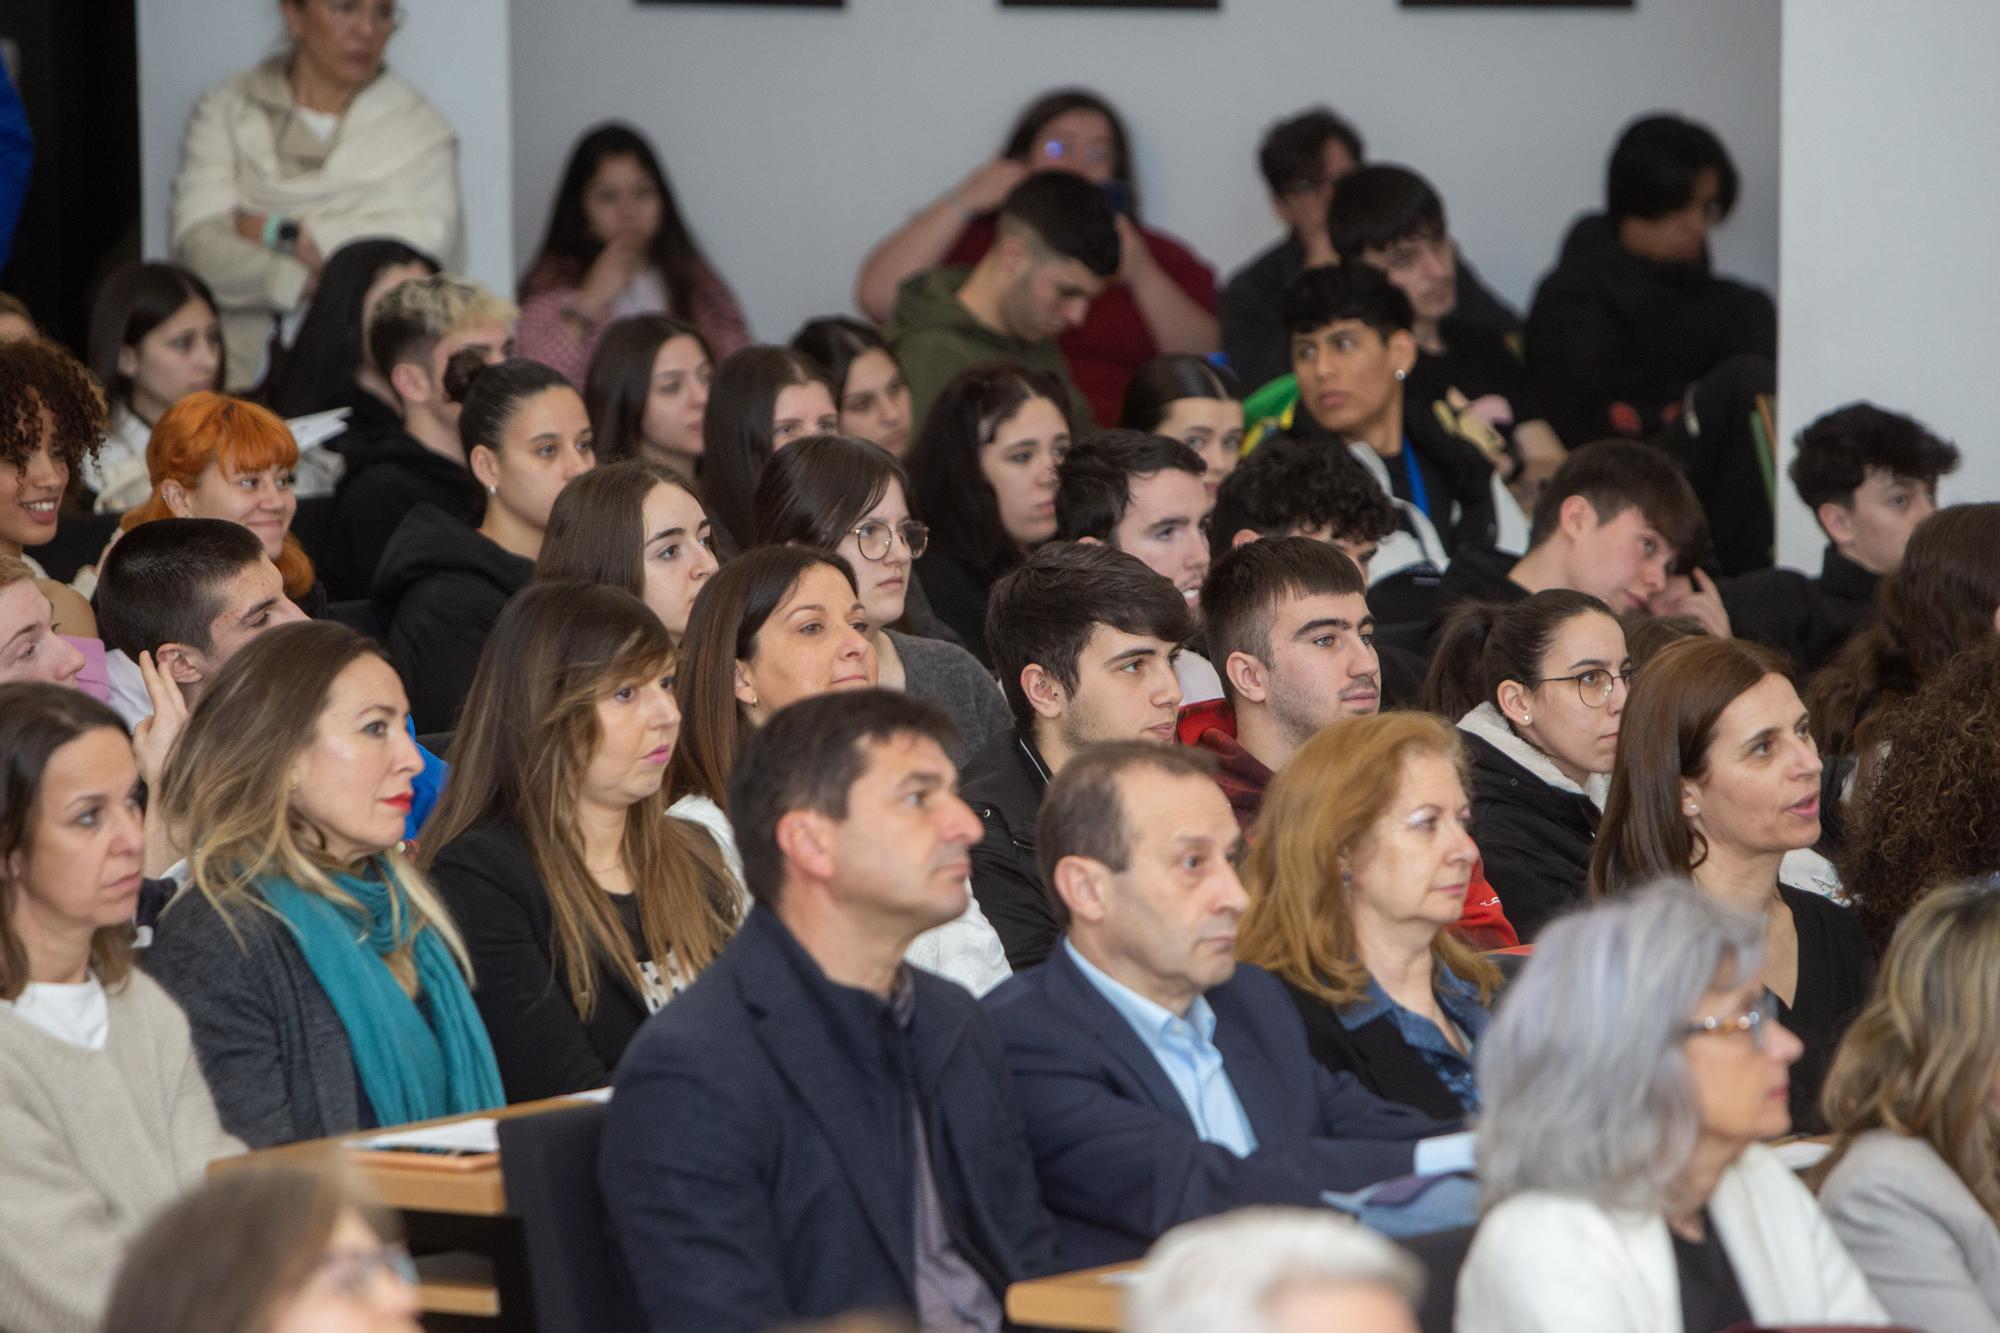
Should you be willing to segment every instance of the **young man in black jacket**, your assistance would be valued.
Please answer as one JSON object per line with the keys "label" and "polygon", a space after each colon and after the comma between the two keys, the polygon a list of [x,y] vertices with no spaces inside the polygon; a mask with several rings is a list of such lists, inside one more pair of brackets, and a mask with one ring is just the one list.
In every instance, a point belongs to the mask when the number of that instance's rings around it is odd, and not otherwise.
{"label": "young man in black jacket", "polygon": [[1131,556],[1098,544],[1057,542],[1046,545],[995,585],[988,608],[988,642],[1016,725],[995,735],[966,766],[960,790],[983,824],[984,836],[971,853],[972,890],[1016,970],[1041,963],[1061,935],[1063,921],[1036,863],[1036,818],[1046,786],[1080,747],[1102,740],[1143,740],[1172,745],[1181,693],[1173,660],[1193,629],[1193,615],[1174,585]]}

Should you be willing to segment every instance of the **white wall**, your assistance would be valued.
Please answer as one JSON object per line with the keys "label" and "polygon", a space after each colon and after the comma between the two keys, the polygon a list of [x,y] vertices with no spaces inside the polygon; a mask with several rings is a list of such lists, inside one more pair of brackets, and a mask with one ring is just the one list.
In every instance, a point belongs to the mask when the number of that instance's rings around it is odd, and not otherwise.
{"label": "white wall", "polygon": [[1740,210],[1713,245],[1719,265],[1767,287],[1777,279],[1778,11],[1772,0],[1642,0],[1632,11],[1406,11],[1390,0],[1225,0],[1222,11],[1115,13],[998,7],[997,0],[850,0],[845,10],[647,5],[628,0],[514,0],[516,233],[523,256],[538,240],[567,148],[595,120],[620,115],[641,125],[662,149],[684,210],[763,339],[784,339],[808,315],[849,308],[854,269],[874,241],[996,149],[1013,113],[1038,90],[1083,81],[1105,92],[1131,121],[1148,220],[1186,239],[1226,274],[1275,235],[1253,156],[1267,123],[1314,101],[1327,101],[1361,125],[1373,156],[1414,164],[1438,184],[1463,249],[1504,295],[1524,304],[1573,216],[1601,201],[1603,163],[1622,123],[1651,109],[1678,109],[1709,122],[1729,146],[1745,178]]}
{"label": "white wall", "polygon": [[[427,93],[460,135],[460,172],[467,217],[467,272],[511,293],[514,268],[511,77],[507,0],[409,0],[410,17],[388,47],[390,65]],[[168,254],[168,217],[184,124],[201,92],[279,48],[285,35],[276,0],[200,0],[198,20],[187,0],[137,0],[140,69],[143,244],[148,258]]]}
{"label": "white wall", "polygon": [[[2000,120],[2000,81],[1994,80],[1990,55],[2000,47],[2000,9],[1986,0],[1916,0],[1895,6],[1892,22],[1878,0],[1793,0],[1785,6],[1783,43],[1783,316],[1780,368],[1780,432],[1786,441],[1821,412],[1862,397],[1917,416],[1963,449],[1965,464],[1942,486],[1942,499],[1963,501],[2000,498],[2000,437],[1996,437],[1988,357],[2000,348],[2000,267],[1993,263],[1993,222],[2000,214],[2000,179],[1985,143]],[[1781,562],[1815,568],[1823,539],[1806,508],[1784,486],[1779,521]]]}

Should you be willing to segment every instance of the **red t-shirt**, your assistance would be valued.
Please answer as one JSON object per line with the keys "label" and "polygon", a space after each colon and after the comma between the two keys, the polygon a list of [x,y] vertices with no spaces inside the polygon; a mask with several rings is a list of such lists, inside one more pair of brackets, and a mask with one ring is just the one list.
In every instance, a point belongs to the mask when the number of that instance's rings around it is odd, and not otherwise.
{"label": "red t-shirt", "polygon": [[[1139,367],[1159,353],[1130,289],[1114,278],[1091,305],[1084,323],[1066,333],[1060,341],[1073,381],[1090,402],[1097,426],[1113,426],[1119,419],[1128,382]],[[1143,226],[1141,232],[1155,260],[1182,291],[1212,314],[1216,309],[1215,272],[1178,240]],[[995,237],[994,220],[989,216],[973,219],[963,230],[943,261],[950,265],[973,265],[988,251]]]}

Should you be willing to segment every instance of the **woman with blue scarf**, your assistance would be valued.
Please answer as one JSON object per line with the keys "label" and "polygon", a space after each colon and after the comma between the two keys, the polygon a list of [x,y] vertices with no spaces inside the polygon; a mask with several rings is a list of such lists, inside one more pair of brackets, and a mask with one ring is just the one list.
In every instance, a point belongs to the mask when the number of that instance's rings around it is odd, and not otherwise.
{"label": "woman with blue scarf", "polygon": [[317,620],[269,630],[233,658],[192,714],[170,762],[159,800],[189,853],[189,885],[160,916],[144,966],[186,1010],[199,1058],[225,1127],[255,1147],[492,1108],[504,1101],[492,1049],[470,994],[470,966],[456,926],[399,846],[421,758],[405,727],[409,707],[395,671],[372,644],[338,623]]}

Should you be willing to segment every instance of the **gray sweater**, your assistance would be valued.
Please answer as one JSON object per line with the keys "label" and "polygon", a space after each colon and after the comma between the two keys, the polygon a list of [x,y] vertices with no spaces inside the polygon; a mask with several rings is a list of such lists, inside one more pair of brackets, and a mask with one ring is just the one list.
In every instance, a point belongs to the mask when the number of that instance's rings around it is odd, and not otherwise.
{"label": "gray sweater", "polygon": [[1012,725],[1011,713],[995,679],[970,652],[956,644],[885,630],[903,664],[906,693],[942,708],[959,728],[959,742],[949,753],[954,763],[961,767],[977,753],[991,735]]}
{"label": "gray sweater", "polygon": [[144,974],[109,992],[106,1044],[99,1050],[77,1048],[7,1011],[0,1010],[0,1211],[0,1327],[12,1333],[88,1333],[96,1328],[124,1250],[155,1211],[200,1182],[211,1159],[241,1151],[242,1145],[224,1134],[191,1046],[188,1023],[169,997]]}

